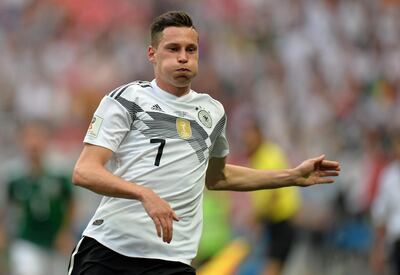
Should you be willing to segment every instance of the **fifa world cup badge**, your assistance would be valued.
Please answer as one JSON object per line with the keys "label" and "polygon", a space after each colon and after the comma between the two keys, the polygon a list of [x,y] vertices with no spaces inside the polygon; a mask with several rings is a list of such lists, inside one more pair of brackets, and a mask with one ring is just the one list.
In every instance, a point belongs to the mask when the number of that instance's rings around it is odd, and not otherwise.
{"label": "fifa world cup badge", "polygon": [[92,119],[88,130],[87,134],[93,136],[93,137],[97,137],[98,134],[103,120],[101,117],[95,115]]}

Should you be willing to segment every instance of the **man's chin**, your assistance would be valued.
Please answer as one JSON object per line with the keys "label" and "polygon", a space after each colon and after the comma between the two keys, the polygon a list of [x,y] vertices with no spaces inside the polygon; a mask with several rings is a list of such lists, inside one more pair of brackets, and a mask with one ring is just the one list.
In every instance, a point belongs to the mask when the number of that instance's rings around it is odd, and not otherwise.
{"label": "man's chin", "polygon": [[185,87],[189,86],[192,80],[192,77],[184,76],[176,76],[178,77],[174,77],[174,85],[177,87]]}

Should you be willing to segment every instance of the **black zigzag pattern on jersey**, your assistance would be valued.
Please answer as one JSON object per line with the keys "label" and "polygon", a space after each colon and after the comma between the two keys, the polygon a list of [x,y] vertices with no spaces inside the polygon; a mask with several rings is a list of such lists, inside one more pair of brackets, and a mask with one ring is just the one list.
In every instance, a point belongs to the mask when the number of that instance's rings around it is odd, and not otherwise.
{"label": "black zigzag pattern on jersey", "polygon": [[126,86],[119,91],[115,96],[114,98],[117,99],[121,96],[121,94],[131,85],[128,85]]}
{"label": "black zigzag pattern on jersey", "polygon": [[135,81],[134,84],[136,84],[144,88],[148,87],[151,88],[152,88],[151,83],[149,81],[145,81],[137,80],[139,81]]}
{"label": "black zigzag pattern on jersey", "polygon": [[220,136],[224,128],[226,121],[226,114],[224,114],[224,115],[218,122],[211,134],[210,137],[212,144],[214,144],[216,140],[217,137]]}
{"label": "black zigzag pattern on jersey", "polygon": [[[181,139],[176,129],[176,121],[177,117],[163,113],[155,112],[146,112],[149,116],[149,119],[145,119],[141,120],[148,128],[143,130],[136,129],[133,123],[132,128],[140,131],[144,135],[148,138],[158,138],[160,137],[172,139]],[[189,119],[192,131],[192,137],[186,140],[195,152],[200,162],[204,161],[205,157],[204,153],[208,148],[206,141],[208,139],[208,135],[204,129],[195,121]],[[136,114],[139,112],[144,112],[144,111],[140,106],[133,102],[129,101],[122,97],[118,97],[116,100],[124,107],[125,107],[131,116],[134,122],[137,118]]]}
{"label": "black zigzag pattern on jersey", "polygon": [[142,87],[143,88],[150,88],[152,87],[150,83],[151,82],[138,80],[125,85],[120,86],[111,92],[110,91],[109,96],[115,98],[113,99],[118,99],[127,88],[132,85],[138,85]]}
{"label": "black zigzag pattern on jersey", "polygon": [[[178,117],[162,113],[154,112],[146,112],[153,120],[143,120],[141,121],[149,127],[141,132],[147,137],[152,138],[159,137],[163,137],[173,139],[181,139],[176,129],[176,120]],[[208,137],[207,133],[204,130],[197,122],[192,120],[188,120],[190,123],[192,131],[192,136],[186,140],[195,152],[200,162],[204,161],[205,157],[204,153],[208,148],[206,141]]]}
{"label": "black zigzag pattern on jersey", "polygon": [[136,118],[136,113],[140,112],[144,112],[142,108],[140,106],[133,102],[129,101],[122,97],[118,97],[116,100],[124,107],[125,107],[131,116],[133,122]]}
{"label": "black zigzag pattern on jersey", "polygon": [[124,91],[130,86],[134,83],[130,83],[125,85],[120,86],[111,92],[109,94],[110,97],[117,99],[123,92]]}

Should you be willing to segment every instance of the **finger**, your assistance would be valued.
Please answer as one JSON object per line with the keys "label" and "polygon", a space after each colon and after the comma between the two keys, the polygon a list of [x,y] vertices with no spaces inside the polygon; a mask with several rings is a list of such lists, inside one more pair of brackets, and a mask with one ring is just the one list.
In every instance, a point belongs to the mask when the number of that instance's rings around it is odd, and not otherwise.
{"label": "finger", "polygon": [[326,172],[320,172],[319,175],[320,177],[324,177],[339,176],[339,173],[335,171],[330,171]]}
{"label": "finger", "polygon": [[176,213],[173,211],[172,213],[173,217],[172,215],[173,219],[173,220],[178,221],[180,220],[180,216],[179,218]]}
{"label": "finger", "polygon": [[169,233],[167,240],[167,243],[170,243],[172,241],[173,233],[173,221],[172,217],[169,217],[167,220],[168,231]]}
{"label": "finger", "polygon": [[334,183],[334,180],[330,178],[319,178],[317,179],[316,180],[316,184],[327,184]]}
{"label": "finger", "polygon": [[323,154],[317,157],[315,157],[312,159],[316,162],[320,162],[324,160],[325,156],[325,154]]}
{"label": "finger", "polygon": [[170,243],[172,239],[172,219],[173,218],[169,217],[165,219],[167,231],[166,232],[165,238],[165,242]]}
{"label": "finger", "polygon": [[341,171],[341,170],[340,166],[336,167],[319,167],[319,169],[317,170],[322,171]]}
{"label": "finger", "polygon": [[156,217],[157,218],[153,218],[153,221],[155,225],[157,233],[157,236],[161,238],[161,224],[160,220]]}
{"label": "finger", "polygon": [[168,223],[166,220],[166,218],[162,217],[164,218],[160,218],[162,230],[162,235],[164,243],[165,242],[167,242],[170,234],[169,230]]}
{"label": "finger", "polygon": [[323,160],[320,165],[321,168],[335,168],[340,166],[339,162],[335,161],[325,160]]}
{"label": "finger", "polygon": [[312,159],[314,162],[314,170],[320,170],[320,167],[322,162],[325,157],[324,153],[323,155],[321,155],[318,157],[316,157]]}

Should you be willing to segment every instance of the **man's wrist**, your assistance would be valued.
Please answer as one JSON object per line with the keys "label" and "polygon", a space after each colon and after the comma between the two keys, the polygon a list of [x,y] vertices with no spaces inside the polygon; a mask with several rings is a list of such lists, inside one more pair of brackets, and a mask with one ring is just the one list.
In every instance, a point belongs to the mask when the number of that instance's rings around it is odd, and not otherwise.
{"label": "man's wrist", "polygon": [[147,193],[149,189],[145,187],[137,185],[137,190],[136,194],[137,200],[141,201],[142,203],[144,199],[146,194]]}
{"label": "man's wrist", "polygon": [[301,186],[302,184],[302,180],[301,173],[297,167],[295,168],[288,169],[289,173],[290,182],[295,186]]}

